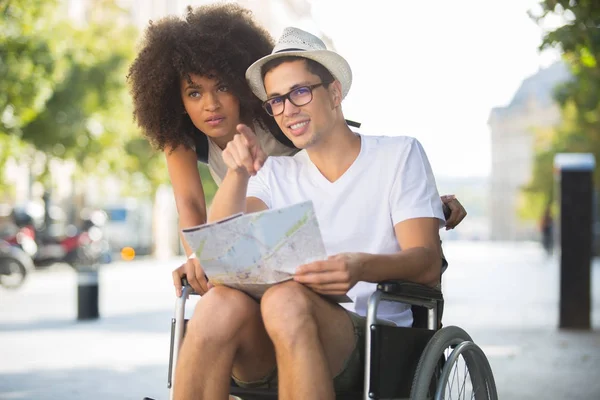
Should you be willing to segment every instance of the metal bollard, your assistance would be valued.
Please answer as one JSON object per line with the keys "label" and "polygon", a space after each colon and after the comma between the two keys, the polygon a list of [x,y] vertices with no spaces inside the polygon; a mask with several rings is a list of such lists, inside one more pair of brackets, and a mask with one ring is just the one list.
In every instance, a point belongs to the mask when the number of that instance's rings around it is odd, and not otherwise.
{"label": "metal bollard", "polygon": [[99,287],[98,270],[95,268],[80,268],[78,270],[77,283],[78,281],[77,294],[77,320],[89,320],[99,318]]}
{"label": "metal bollard", "polygon": [[559,328],[584,329],[589,330],[591,321],[591,273],[593,210],[594,187],[593,174],[595,167],[595,159],[593,154],[585,153],[562,153],[555,156],[554,163],[557,186],[557,193],[560,206],[559,231],[560,257],[560,289]]}

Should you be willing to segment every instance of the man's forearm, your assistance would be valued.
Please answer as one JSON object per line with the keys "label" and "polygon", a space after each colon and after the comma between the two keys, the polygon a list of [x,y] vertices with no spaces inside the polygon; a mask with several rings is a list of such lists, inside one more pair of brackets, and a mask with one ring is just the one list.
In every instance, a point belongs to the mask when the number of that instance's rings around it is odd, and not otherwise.
{"label": "man's forearm", "polygon": [[208,222],[212,222],[218,220],[228,217],[237,213],[246,211],[246,197],[248,182],[250,177],[248,173],[244,171],[234,171],[229,169],[221,185],[214,196],[208,217]]}
{"label": "man's forearm", "polygon": [[379,282],[387,280],[405,280],[421,284],[434,285],[438,283],[440,279],[442,259],[439,249],[435,249],[423,247],[416,247],[392,254],[374,254],[360,253],[359,257],[361,268],[361,280],[369,282]]}

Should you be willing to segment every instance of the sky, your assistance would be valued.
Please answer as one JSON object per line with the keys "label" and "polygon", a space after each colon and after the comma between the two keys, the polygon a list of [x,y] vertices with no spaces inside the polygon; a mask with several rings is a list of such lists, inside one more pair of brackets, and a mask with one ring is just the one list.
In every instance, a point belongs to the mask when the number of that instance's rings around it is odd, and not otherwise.
{"label": "sky", "polygon": [[[348,60],[353,70],[353,87],[342,105],[346,118],[362,122],[362,133],[377,135],[405,135],[417,137],[424,146],[436,176],[459,177],[488,176],[491,168],[490,132],[487,122],[492,107],[507,105],[524,79],[560,58],[557,51],[538,52],[543,31],[526,13],[539,3],[534,0],[468,0],[446,1],[371,0],[367,1],[312,0],[313,22],[334,41],[337,51]],[[556,26],[556,21],[546,21],[548,27]]]}

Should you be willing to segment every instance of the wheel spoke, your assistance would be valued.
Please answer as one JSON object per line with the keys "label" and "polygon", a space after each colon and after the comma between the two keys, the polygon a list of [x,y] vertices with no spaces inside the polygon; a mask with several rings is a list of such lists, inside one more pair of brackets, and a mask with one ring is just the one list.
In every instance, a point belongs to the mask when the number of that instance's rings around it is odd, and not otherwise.
{"label": "wheel spoke", "polygon": [[[449,381],[449,386],[448,391],[449,389],[448,398],[451,400],[452,398],[452,390],[454,379],[453,379]],[[454,370],[453,371],[452,375],[454,375],[456,374],[456,370],[453,365],[450,367]]]}
{"label": "wheel spoke", "polygon": [[467,376],[469,376],[466,360],[463,359],[464,367],[464,378],[461,387],[461,391],[460,389],[459,393],[462,393],[462,398],[464,399],[466,394],[466,390],[465,385],[466,387]]}
{"label": "wheel spoke", "polygon": [[[431,398],[432,388],[435,392],[434,399],[469,399],[484,400],[497,398],[492,374],[485,355],[479,347],[474,344],[470,336],[459,327],[446,327],[437,332],[429,342],[417,367],[410,399]],[[440,355],[446,355],[443,364]],[[425,372],[421,376],[420,372]]]}
{"label": "wheel spoke", "polygon": [[445,399],[449,400],[454,399],[474,399],[479,388],[474,386],[467,362],[462,355],[455,359],[453,365],[449,367],[451,370],[445,391]]}

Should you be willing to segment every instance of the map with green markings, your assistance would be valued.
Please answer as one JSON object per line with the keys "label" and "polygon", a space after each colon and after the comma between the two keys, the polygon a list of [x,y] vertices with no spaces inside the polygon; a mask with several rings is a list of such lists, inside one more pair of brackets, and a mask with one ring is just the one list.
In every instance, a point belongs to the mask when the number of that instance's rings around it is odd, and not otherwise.
{"label": "map with green markings", "polygon": [[238,214],[220,221],[183,230],[184,237],[194,251],[211,283],[224,285],[236,288],[245,292],[256,298],[260,298],[266,289],[274,284],[291,279],[296,267],[310,262],[326,259],[326,253],[312,202],[309,201],[282,208],[247,214]]}

